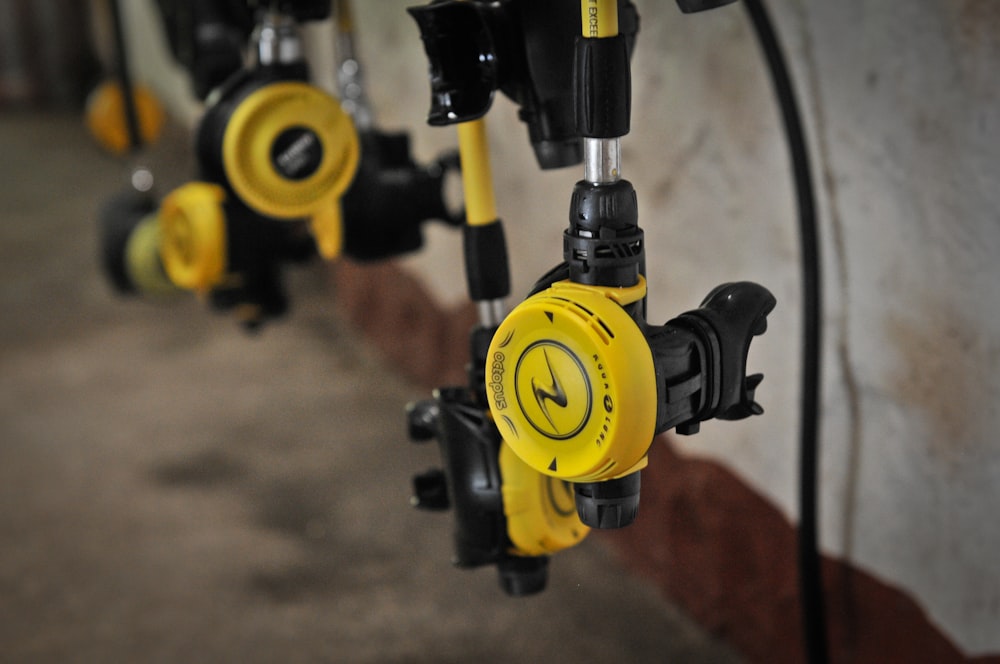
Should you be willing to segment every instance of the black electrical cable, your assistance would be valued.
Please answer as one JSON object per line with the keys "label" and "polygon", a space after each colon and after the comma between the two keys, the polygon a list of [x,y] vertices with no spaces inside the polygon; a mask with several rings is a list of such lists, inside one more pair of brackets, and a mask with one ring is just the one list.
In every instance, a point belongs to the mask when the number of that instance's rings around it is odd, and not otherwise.
{"label": "black electrical cable", "polygon": [[802,275],[803,326],[800,419],[799,516],[798,559],[804,642],[808,662],[812,664],[826,664],[828,657],[825,611],[817,528],[818,512],[819,416],[821,336],[821,269],[817,217],[809,154],[794,89],[783,53],[768,13],[761,0],[744,0],[744,5],[755,30],[760,47],[766,60],[783,121],[789,150],[798,208]]}
{"label": "black electrical cable", "polygon": [[121,0],[111,0],[110,5],[116,61],[115,66],[122,97],[128,140],[128,149],[134,153],[142,147],[142,140],[139,125],[138,114],[133,93],[134,93],[129,64],[128,53],[121,9]]}

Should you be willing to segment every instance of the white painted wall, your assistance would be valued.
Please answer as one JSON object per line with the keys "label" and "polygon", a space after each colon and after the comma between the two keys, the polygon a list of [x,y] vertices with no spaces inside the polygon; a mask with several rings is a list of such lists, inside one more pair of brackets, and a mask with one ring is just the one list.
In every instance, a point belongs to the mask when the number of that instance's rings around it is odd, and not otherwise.
{"label": "white painted wall", "polygon": [[[823,224],[826,303],[822,489],[822,546],[913,594],[938,624],[969,654],[1000,651],[1000,524],[993,511],[1000,503],[1000,408],[1000,60],[1000,4],[994,0],[846,0],[827,2],[770,2],[789,54],[812,140]],[[751,421],[706,424],[698,436],[680,441],[686,451],[719,459],[795,518],[800,291],[796,223],[786,152],[768,79],[744,14],[738,6],[686,17],[665,0],[636,0],[643,20],[633,72],[633,128],[624,145],[624,174],[636,185],[648,245],[651,319],[660,322],[696,305],[711,288],[724,281],[753,279],[769,287],[780,300],[767,334],[753,345],[750,367],[768,375],[758,394],[768,413]],[[498,99],[489,121],[499,208],[506,223],[516,292],[520,298],[537,276],[559,261],[571,189],[583,168],[540,173],[512,104]],[[404,10],[413,0],[356,1],[360,46],[380,126],[413,128],[416,153],[425,160],[454,142],[453,131],[423,125],[427,104],[426,63],[415,26]],[[423,254],[404,261],[446,304],[465,298],[458,235],[439,228]]]}

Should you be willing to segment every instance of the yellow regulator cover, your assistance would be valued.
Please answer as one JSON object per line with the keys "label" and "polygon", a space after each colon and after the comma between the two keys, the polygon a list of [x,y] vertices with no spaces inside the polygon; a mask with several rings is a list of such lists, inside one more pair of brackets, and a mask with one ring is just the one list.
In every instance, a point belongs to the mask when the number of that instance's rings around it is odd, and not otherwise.
{"label": "yellow regulator cover", "polygon": [[233,112],[223,137],[222,156],[227,177],[237,195],[252,208],[272,217],[292,219],[324,214],[346,190],[354,176],[360,155],[359,139],[351,119],[335,98],[308,83],[284,81],[269,84],[251,93]]}
{"label": "yellow regulator cover", "polygon": [[577,514],[573,488],[563,480],[540,473],[526,464],[505,444],[501,444],[499,462],[502,481],[502,493],[508,533],[518,555],[537,556],[551,554],[576,545],[588,535],[590,529],[581,522]]}
{"label": "yellow regulator cover", "polygon": [[490,345],[487,366],[489,406],[503,438],[520,458],[537,471],[571,481],[597,481],[621,476],[643,467],[656,428],[656,381],[651,351],[641,329],[622,307],[645,296],[645,280],[641,280],[631,288],[609,288],[580,285],[565,280],[525,300],[502,322]]}
{"label": "yellow regulator cover", "polygon": [[179,187],[162,200],[158,216],[161,235],[161,256],[167,276],[179,287],[197,291],[205,291],[220,283],[224,275],[227,254],[225,217],[222,205],[226,194],[220,186],[201,182],[190,182]]}
{"label": "yellow regulator cover", "polygon": [[[115,154],[123,154],[129,147],[129,137],[121,88],[116,81],[109,80],[102,83],[90,93],[86,102],[85,115],[85,123],[91,134],[103,148]],[[150,89],[145,86],[139,85],[134,88],[133,95],[140,135],[143,142],[148,144],[156,142],[160,135],[165,122],[165,113],[160,102]]]}

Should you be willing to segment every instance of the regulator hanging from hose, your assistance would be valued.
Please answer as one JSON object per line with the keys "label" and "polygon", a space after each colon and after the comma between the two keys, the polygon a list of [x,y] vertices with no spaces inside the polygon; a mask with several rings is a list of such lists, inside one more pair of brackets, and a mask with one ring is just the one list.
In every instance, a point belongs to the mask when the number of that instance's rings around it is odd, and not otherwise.
{"label": "regulator hanging from hose", "polygon": [[[499,326],[485,354],[485,391],[492,418],[509,448],[535,471],[573,484],[578,515],[587,526],[605,528],[625,527],[635,519],[639,498],[639,474],[654,436],[673,427],[685,435],[696,432],[701,421],[713,418],[738,419],[762,412],[753,395],[762,375],[746,375],[746,360],[752,337],[763,332],[775,299],[764,287],[745,282],[723,285],[711,292],[700,307],[659,326],[645,322],[645,249],[634,188],[622,175],[620,139],[630,131],[630,54],[639,21],[630,3],[616,0],[591,0],[551,3],[547,14],[532,14],[537,3],[510,0],[498,2],[444,2],[409,10],[418,20],[431,66],[431,124],[459,123],[487,112],[494,90],[547,90],[542,73],[549,64],[527,47],[523,34],[562,34],[555,25],[572,27],[576,35],[555,61],[569,63],[559,110],[552,115],[530,115],[531,103],[522,108],[522,118],[570,118],[571,129],[561,133],[564,147],[575,141],[580,145],[585,177],[574,188],[563,246],[563,263],[540,280],[534,295],[514,309]],[[683,11],[701,11],[726,2],[680,1]]]}
{"label": "regulator hanging from hose", "polygon": [[[498,215],[493,186],[485,119],[470,116],[457,123],[466,207],[463,248],[469,297],[478,305],[479,321],[470,334],[469,386],[440,388],[431,399],[411,405],[408,411],[410,437],[415,443],[436,439],[441,451],[442,466],[414,477],[414,505],[425,509],[454,511],[454,563],[463,569],[493,564],[497,569],[502,590],[511,596],[524,596],[541,592],[547,584],[549,556],[579,543],[590,532],[576,514],[570,485],[541,473],[523,462],[502,439],[487,403],[485,367],[488,345],[506,312],[505,300],[510,294],[509,266],[502,222]],[[410,10],[423,30],[427,19],[419,10]],[[437,49],[437,42],[424,38],[429,55]]]}
{"label": "regulator hanging from hose", "polygon": [[[154,266],[161,280],[204,295],[215,308],[233,312],[251,330],[287,311],[288,305],[282,274],[286,264],[308,261],[318,254],[329,261],[345,255],[361,260],[378,260],[416,250],[423,245],[422,224],[434,218],[458,226],[463,213],[446,205],[444,191],[447,174],[459,168],[457,155],[448,153],[426,167],[411,158],[408,134],[381,131],[372,125],[370,108],[360,106],[354,96],[363,91],[358,76],[341,90],[351,97],[348,104],[311,84],[297,22],[326,16],[330,2],[283,2],[262,11],[251,37],[252,64],[237,70],[207,96],[207,107],[196,132],[197,179],[170,192],[159,205],[145,200],[141,219],[153,219],[155,241],[140,244],[149,255],[136,256],[125,251],[140,223],[131,203],[108,207],[102,215],[103,258],[113,284],[122,292],[145,291],[150,278],[131,279],[141,266]],[[222,16],[206,5],[197,15],[212,25]],[[342,70],[359,68],[353,52],[341,53]],[[211,70],[217,76],[218,60],[205,67],[196,60],[187,62],[195,73]],[[339,26],[348,25],[349,5],[339,2]],[[342,42],[352,34],[338,28]]]}
{"label": "regulator hanging from hose", "polygon": [[575,44],[576,125],[583,139],[585,176],[574,188],[563,249],[565,268],[555,273],[566,278],[542,289],[516,308],[499,327],[489,349],[489,405],[507,444],[532,468],[574,484],[578,512],[585,525],[601,528],[616,528],[632,524],[638,512],[641,469],[654,436],[674,427],[682,434],[696,433],[700,422],[713,418],[738,419],[763,412],[753,394],[763,375],[746,375],[746,362],[751,338],[766,330],[766,317],[776,302],[766,288],[747,282],[725,284],[712,291],[700,306],[658,327],[645,322],[645,248],[633,186],[622,178],[620,139],[629,132],[630,82],[628,43],[618,28],[618,3],[614,0],[584,0],[580,3],[582,35]]}

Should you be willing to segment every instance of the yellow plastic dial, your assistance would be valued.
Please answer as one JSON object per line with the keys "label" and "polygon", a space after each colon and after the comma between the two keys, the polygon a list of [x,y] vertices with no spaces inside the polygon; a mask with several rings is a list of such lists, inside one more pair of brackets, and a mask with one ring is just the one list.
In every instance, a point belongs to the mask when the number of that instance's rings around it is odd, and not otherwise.
{"label": "yellow plastic dial", "polygon": [[190,182],[171,192],[162,202],[158,214],[161,236],[160,250],[164,268],[171,281],[180,287],[201,292],[208,290],[222,281],[226,265],[226,234],[225,219],[222,205],[226,193],[217,185],[199,182]]}
{"label": "yellow plastic dial", "polygon": [[631,288],[601,288],[563,281],[521,303],[501,324],[490,346],[487,367],[489,406],[502,436],[514,452],[536,471],[571,481],[596,481],[621,476],[643,467],[654,434],[656,414],[656,383],[651,351],[642,332],[622,306],[641,299],[645,292],[645,281]]}
{"label": "yellow plastic dial", "polygon": [[499,456],[503,502],[507,523],[508,534],[515,548],[515,555],[537,556],[551,554],[576,545],[588,535],[590,529],[582,523],[577,514],[573,489],[565,481],[540,473],[526,464],[505,444],[501,444]]}
{"label": "yellow plastic dial", "polygon": [[358,136],[352,121],[335,98],[315,87],[302,82],[287,81],[269,84],[248,95],[232,114],[223,138],[222,153],[227,178],[238,196],[251,207],[268,216],[287,219],[308,217],[335,204],[348,187],[355,174],[360,152]]}

